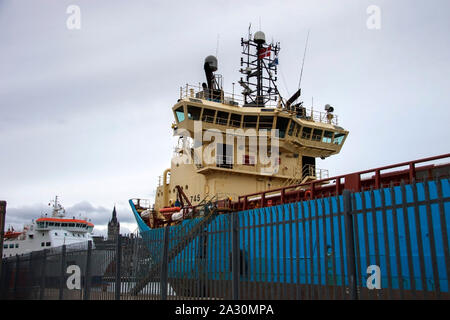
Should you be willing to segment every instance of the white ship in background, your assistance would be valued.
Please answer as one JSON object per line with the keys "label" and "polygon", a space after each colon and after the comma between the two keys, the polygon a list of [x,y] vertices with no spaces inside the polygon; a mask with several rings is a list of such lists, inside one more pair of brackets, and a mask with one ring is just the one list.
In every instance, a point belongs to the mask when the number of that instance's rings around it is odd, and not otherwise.
{"label": "white ship in background", "polygon": [[88,241],[92,241],[92,233],[94,226],[87,218],[66,217],[65,210],[58,201],[57,195],[53,203],[51,215],[43,214],[40,218],[33,220],[31,224],[25,226],[21,232],[14,231],[11,227],[5,233],[3,248],[3,257],[9,257],[47,249],[78,243],[87,245]]}

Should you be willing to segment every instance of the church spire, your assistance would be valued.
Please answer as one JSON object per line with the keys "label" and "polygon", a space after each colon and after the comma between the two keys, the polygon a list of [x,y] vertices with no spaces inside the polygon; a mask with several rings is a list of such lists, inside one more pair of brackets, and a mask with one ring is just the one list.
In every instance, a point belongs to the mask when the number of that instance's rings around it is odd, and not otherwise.
{"label": "church spire", "polygon": [[115,222],[113,223],[117,222],[117,219],[116,208],[114,205],[114,209],[113,209],[111,222]]}
{"label": "church spire", "polygon": [[115,240],[120,232],[120,224],[117,219],[117,215],[116,208],[115,205],[112,213],[112,217],[108,224],[108,240]]}

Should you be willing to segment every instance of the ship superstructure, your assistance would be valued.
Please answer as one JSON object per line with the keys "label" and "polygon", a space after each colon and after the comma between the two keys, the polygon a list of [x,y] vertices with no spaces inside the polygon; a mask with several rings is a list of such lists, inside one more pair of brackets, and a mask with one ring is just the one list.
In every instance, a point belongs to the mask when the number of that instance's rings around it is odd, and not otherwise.
{"label": "ship superstructure", "polygon": [[7,257],[24,254],[36,251],[77,243],[86,243],[92,240],[92,233],[94,226],[87,218],[66,217],[65,210],[59,202],[56,196],[53,205],[49,203],[52,207],[52,211],[50,215],[46,214],[41,215],[38,219],[34,220],[29,224],[24,226],[23,231],[17,232],[11,228],[6,232],[3,247],[3,256]]}
{"label": "ship superstructure", "polygon": [[247,40],[241,39],[242,52],[241,69],[242,76],[238,83],[243,90],[240,95],[233,93],[229,94],[224,92],[222,84],[222,76],[216,73],[218,69],[218,60],[213,56],[208,56],[203,63],[207,82],[197,86],[187,85],[181,88],[178,101],[172,108],[175,120],[172,126],[175,136],[180,136],[180,143],[176,148],[170,167],[164,171],[156,190],[154,206],[141,206],[149,209],[139,213],[150,227],[162,226],[174,223],[186,216],[177,213],[184,205],[195,206],[204,203],[211,199],[225,199],[236,201],[240,195],[258,192],[328,177],[328,171],[316,168],[316,158],[324,159],[340,152],[348,133],[339,123],[332,106],[326,104],[324,112],[305,108],[298,100],[302,94],[299,88],[289,100],[281,97],[276,84],[278,58],[280,43],[266,43],[264,33],[258,30],[253,37],[250,33]]}

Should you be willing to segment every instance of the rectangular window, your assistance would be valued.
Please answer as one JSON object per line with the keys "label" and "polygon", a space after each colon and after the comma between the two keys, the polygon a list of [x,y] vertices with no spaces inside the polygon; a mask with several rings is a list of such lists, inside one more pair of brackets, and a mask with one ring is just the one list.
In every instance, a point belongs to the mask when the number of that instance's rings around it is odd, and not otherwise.
{"label": "rectangular window", "polygon": [[19,248],[19,244],[15,244],[15,248]]}
{"label": "rectangular window", "polygon": [[336,133],[334,136],[334,138],[333,143],[336,144],[340,145],[343,142],[345,135],[344,133]]}
{"label": "rectangular window", "polygon": [[9,248],[8,247],[8,245],[6,244],[2,247],[5,249]]}
{"label": "rectangular window", "polygon": [[298,123],[294,132],[294,134],[296,137],[300,137],[299,136],[301,132],[301,127],[302,129],[301,125],[298,125]]}
{"label": "rectangular window", "polygon": [[43,242],[41,242],[41,247],[44,247],[45,245],[45,243]]}
{"label": "rectangular window", "polygon": [[200,120],[201,109],[200,107],[192,106],[188,105],[187,107],[188,117],[189,120],[196,120],[194,121]]}
{"label": "rectangular window", "polygon": [[276,129],[280,130],[279,131],[279,138],[284,138],[286,133],[287,127],[289,120],[288,118],[280,117],[278,117],[277,120],[276,125]]}
{"label": "rectangular window", "polygon": [[261,116],[259,122],[259,129],[268,129],[268,130],[272,129],[273,121],[273,117],[269,116]]}
{"label": "rectangular window", "polygon": [[321,141],[323,130],[318,129],[314,129],[313,131],[312,140],[315,141]]}
{"label": "rectangular window", "polygon": [[231,169],[233,168],[233,146],[231,145],[221,144],[217,144],[216,167]]}
{"label": "rectangular window", "polygon": [[216,124],[223,125],[227,125],[228,123],[228,121],[229,113],[227,112],[218,111],[216,119]]}
{"label": "rectangular window", "polygon": [[46,242],[46,246],[50,246],[51,244],[51,242]]}
{"label": "rectangular window", "polygon": [[322,142],[326,143],[330,143],[332,142],[333,132],[327,131],[326,132],[325,130],[324,135],[322,139]]}
{"label": "rectangular window", "polygon": [[308,141],[311,137],[311,133],[312,129],[308,127],[303,127],[302,135],[302,139],[307,139]]}
{"label": "rectangular window", "polygon": [[179,123],[185,120],[184,109],[184,108],[185,107],[181,106],[175,110],[176,115],[178,123]]}
{"label": "rectangular window", "polygon": [[230,126],[240,128],[241,124],[241,120],[242,116],[239,114],[231,114],[230,121]]}
{"label": "rectangular window", "polygon": [[214,123],[215,113],[216,115],[216,110],[206,109],[203,110],[202,121],[212,123]]}
{"label": "rectangular window", "polygon": [[293,132],[294,132],[294,128],[295,122],[293,121],[291,121],[289,128],[288,135],[292,136]]}
{"label": "rectangular window", "polygon": [[14,244],[10,244],[9,247],[10,249],[14,248]]}
{"label": "rectangular window", "polygon": [[244,116],[244,123],[243,127],[246,128],[256,128],[258,117],[256,116]]}

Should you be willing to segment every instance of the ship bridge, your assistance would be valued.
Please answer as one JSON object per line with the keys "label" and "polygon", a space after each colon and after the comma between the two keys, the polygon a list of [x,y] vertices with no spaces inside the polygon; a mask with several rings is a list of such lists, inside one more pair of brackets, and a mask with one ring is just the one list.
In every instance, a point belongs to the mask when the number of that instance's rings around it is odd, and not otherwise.
{"label": "ship bridge", "polygon": [[[224,133],[231,129],[254,129],[256,133],[260,130],[278,130],[281,172],[277,175],[283,178],[290,179],[294,176],[301,179],[302,177],[325,178],[328,171],[321,169],[317,169],[315,165],[315,158],[319,157],[323,159],[329,156],[339,153],[348,134],[346,130],[338,125],[338,116],[330,112],[316,111],[312,109],[302,108],[300,113],[282,108],[279,104],[274,106],[254,107],[245,106],[242,97],[234,94],[228,94],[222,91],[214,96],[198,86],[187,85],[180,89],[180,99],[172,108],[175,120],[174,128],[187,130],[194,138],[195,122],[200,120],[203,131],[214,129]],[[240,166],[236,155],[229,153],[221,156],[233,160],[224,163],[208,164],[203,162],[198,168],[203,172],[207,170],[234,170],[241,173],[256,174],[260,171],[257,165],[251,166],[252,155],[245,156]]]}

